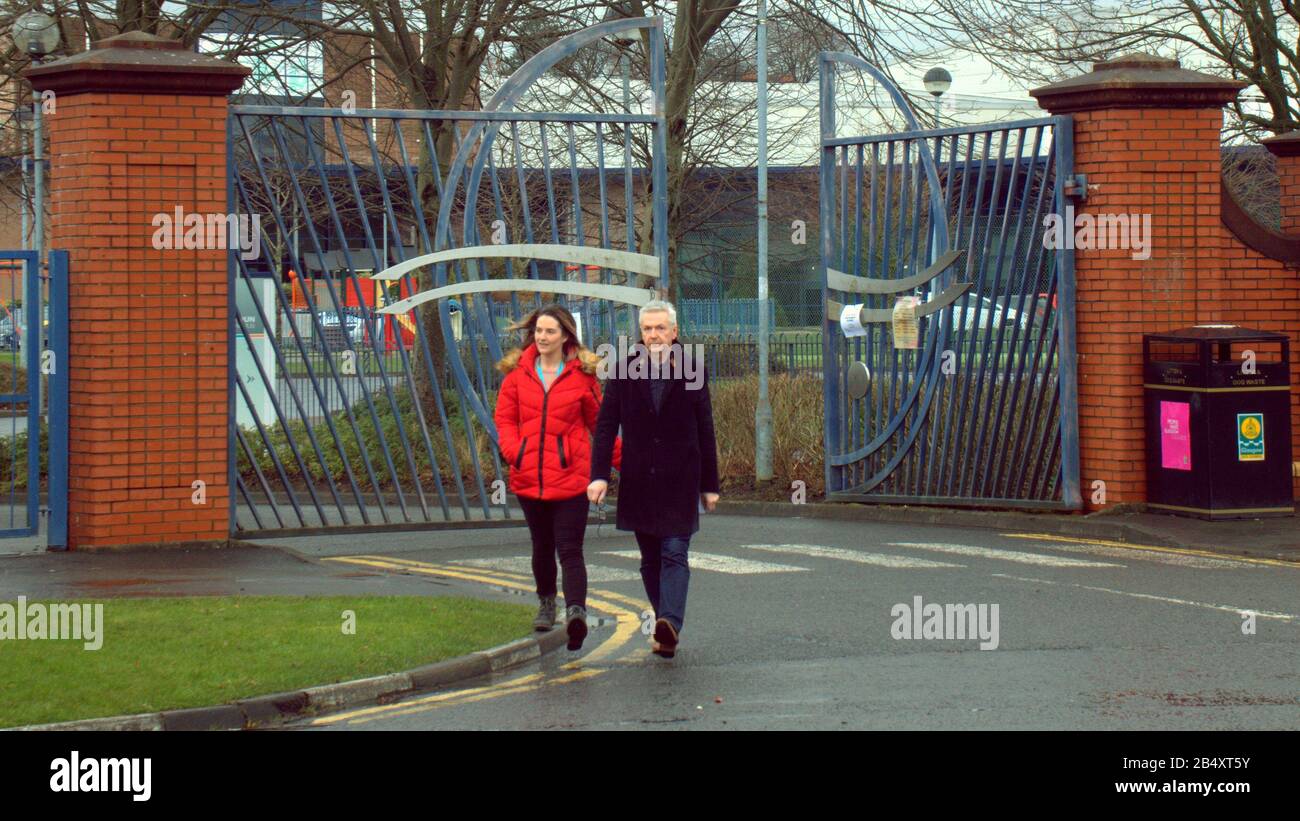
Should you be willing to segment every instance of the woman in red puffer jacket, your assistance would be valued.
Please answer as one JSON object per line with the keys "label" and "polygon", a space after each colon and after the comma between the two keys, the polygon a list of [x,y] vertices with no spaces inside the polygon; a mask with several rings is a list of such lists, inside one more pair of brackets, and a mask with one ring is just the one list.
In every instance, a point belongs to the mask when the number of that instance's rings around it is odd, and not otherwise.
{"label": "woman in red puffer jacket", "polygon": [[[595,375],[598,357],[578,341],[576,325],[568,309],[552,304],[530,314],[510,329],[524,329],[524,348],[509,352],[496,366],[505,376],[498,394],[494,417],[501,454],[509,469],[509,487],[519,500],[530,530],[533,549],[532,564],[540,605],[534,625],[539,632],[553,628],[556,614],[556,554],[562,568],[569,650],[579,650],[587,633],[586,610],[587,575],[582,551],[588,512],[587,487],[590,481],[591,434],[594,430],[603,394]],[[621,443],[616,442],[614,466],[620,463]]]}

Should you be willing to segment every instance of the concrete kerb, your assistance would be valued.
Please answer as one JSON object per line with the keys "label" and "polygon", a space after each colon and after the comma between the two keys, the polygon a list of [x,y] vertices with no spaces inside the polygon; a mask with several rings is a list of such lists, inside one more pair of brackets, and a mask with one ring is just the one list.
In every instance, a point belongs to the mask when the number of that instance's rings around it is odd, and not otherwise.
{"label": "concrete kerb", "polygon": [[7,731],[65,731],[246,730],[270,728],[293,720],[371,703],[385,703],[406,695],[454,684],[509,669],[566,646],[568,636],[564,630],[556,628],[540,636],[520,639],[496,647],[403,672],[239,700],[232,704],[8,728]]}

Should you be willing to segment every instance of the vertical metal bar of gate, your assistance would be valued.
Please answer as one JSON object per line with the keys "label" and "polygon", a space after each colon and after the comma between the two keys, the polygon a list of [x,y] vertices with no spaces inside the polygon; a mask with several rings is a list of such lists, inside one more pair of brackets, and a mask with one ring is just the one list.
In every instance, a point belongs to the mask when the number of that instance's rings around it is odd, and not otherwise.
{"label": "vertical metal bar of gate", "polygon": [[[235,395],[235,384],[238,377],[235,338],[236,297],[239,280],[236,270],[238,263],[236,259],[239,244],[227,251],[227,295],[230,302],[227,320],[227,416],[229,432],[227,445],[228,455],[227,480],[229,509],[228,514],[228,532],[234,534],[237,529],[237,505],[236,489],[244,490],[242,480],[237,474],[238,451],[236,446],[238,430]],[[236,117],[228,115],[226,123],[226,201],[229,207],[237,210],[236,179],[238,172],[234,153]],[[249,460],[257,470],[257,475],[265,489],[267,485],[250,449]],[[249,499],[247,507],[252,511],[259,530],[262,525],[255,506]],[[265,491],[270,498],[270,489]]]}
{"label": "vertical metal bar of gate", "polygon": [[49,375],[48,422],[48,498],[49,518],[47,526],[47,550],[65,550],[67,546],[68,505],[69,387],[69,331],[68,326],[69,274],[69,251],[51,250],[48,255],[49,275],[50,349],[53,356],[53,370]]}
{"label": "vertical metal bar of gate", "polygon": [[[834,84],[834,68],[829,58],[823,54],[820,59],[819,86],[819,114],[821,146],[819,181],[819,222],[823,268],[831,266],[835,253],[835,238],[833,222],[835,155],[836,149],[826,143],[835,137]],[[823,398],[825,417],[824,442],[826,492],[830,493],[844,489],[839,480],[843,472],[831,465],[830,456],[841,452],[843,439],[840,435],[841,401],[838,382],[840,369],[838,365],[838,326],[835,318],[824,315],[831,295],[823,275],[822,301],[823,357]],[[873,192],[872,214],[875,213]]]}
{"label": "vertical metal bar of gate", "polygon": [[654,92],[654,111],[652,167],[654,193],[653,202],[653,242],[654,254],[659,260],[659,285],[663,292],[667,291],[669,284],[667,189],[666,154],[666,89],[665,85],[666,67],[665,45],[662,37],[651,38],[651,81]]}
{"label": "vertical metal bar of gate", "polygon": [[[1057,280],[1060,305],[1056,315],[1060,340],[1059,360],[1061,473],[1063,501],[1071,508],[1081,508],[1078,395],[1076,368],[1077,364],[1075,294],[1074,252],[1065,248],[1068,243],[1059,243],[1056,253]],[[1055,181],[1054,203],[1058,214],[1065,214],[1065,184],[1074,179],[1073,120],[1069,115],[1058,115],[1053,118],[1055,124],[1053,145],[1056,156],[1057,171]]]}

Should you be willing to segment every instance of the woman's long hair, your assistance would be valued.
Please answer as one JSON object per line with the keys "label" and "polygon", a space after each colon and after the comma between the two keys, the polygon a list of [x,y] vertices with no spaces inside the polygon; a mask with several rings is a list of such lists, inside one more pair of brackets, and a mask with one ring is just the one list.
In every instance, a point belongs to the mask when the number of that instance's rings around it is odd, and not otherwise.
{"label": "woman's long hair", "polygon": [[593,373],[597,356],[579,342],[576,323],[572,314],[560,304],[550,304],[533,311],[507,328],[507,331],[524,330],[521,346],[509,352],[495,365],[499,372],[508,373],[516,366],[523,350],[533,343],[536,323],[541,316],[549,316],[556,320],[566,336],[563,346],[563,355],[565,362],[578,356],[586,372]]}

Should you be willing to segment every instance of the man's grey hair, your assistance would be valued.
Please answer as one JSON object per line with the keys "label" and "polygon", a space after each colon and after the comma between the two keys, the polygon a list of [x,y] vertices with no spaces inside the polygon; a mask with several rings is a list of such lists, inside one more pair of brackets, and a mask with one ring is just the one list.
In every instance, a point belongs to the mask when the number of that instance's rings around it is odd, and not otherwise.
{"label": "man's grey hair", "polygon": [[677,316],[675,308],[670,302],[663,300],[655,299],[648,302],[639,308],[638,322],[642,321],[646,313],[655,312],[666,312],[671,326],[677,327]]}

